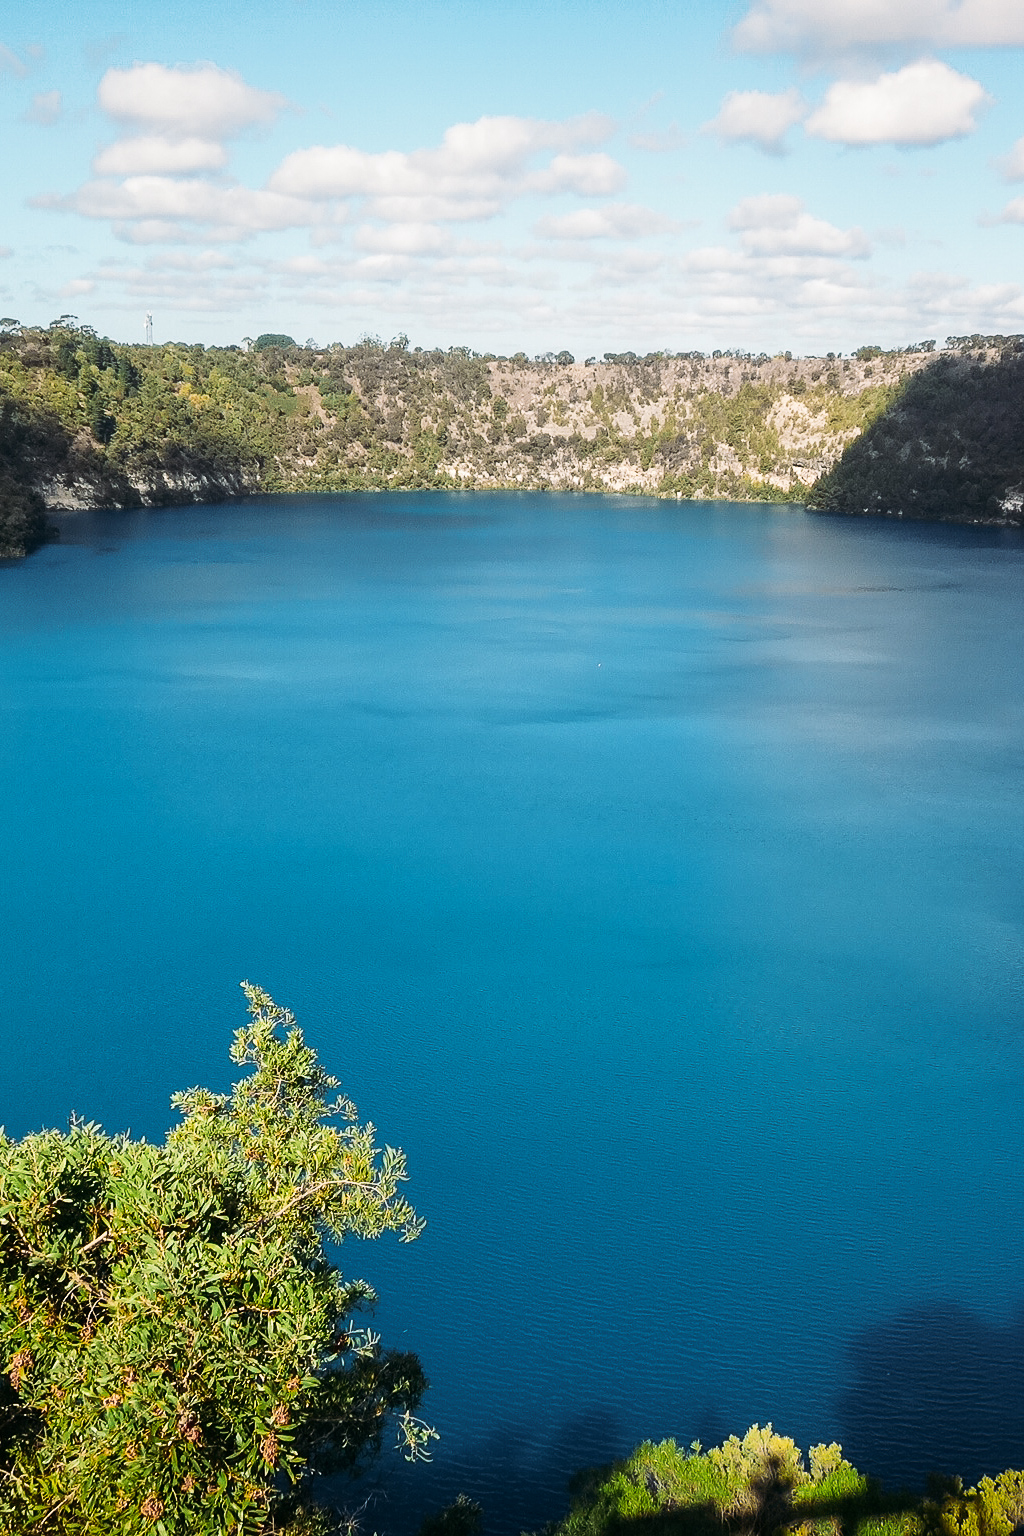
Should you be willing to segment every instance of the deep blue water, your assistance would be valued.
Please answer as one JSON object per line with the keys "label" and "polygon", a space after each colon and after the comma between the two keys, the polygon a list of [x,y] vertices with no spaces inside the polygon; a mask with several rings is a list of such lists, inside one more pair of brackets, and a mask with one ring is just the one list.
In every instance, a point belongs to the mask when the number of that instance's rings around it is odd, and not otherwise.
{"label": "deep blue water", "polygon": [[404,1530],[460,1488],[483,1500],[495,1536],[561,1513],[568,1473],[654,1435],[713,1441],[767,1419],[803,1444],[838,1438],[858,1463],[892,1481],[919,1480],[932,1465],[972,1477],[1024,1462],[1024,1058],[1021,1004],[1024,835],[1024,540],[991,530],[819,519],[796,510],[591,497],[469,495],[267,499],[226,507],[68,518],[63,543],[0,571],[0,940],[3,1046],[0,1119],[14,1135],[77,1113],[160,1137],[176,1087],[230,1081],[227,1045],[242,1016],[238,980],[250,976],[288,1004],[383,1138],[408,1150],[412,1197],[430,1224],[419,1244],[353,1246],[343,1259],[379,1286],[384,1340],[419,1350],[433,1384],[425,1411],[443,1434],[432,1467],[398,1471],[371,1519],[379,1530]]}

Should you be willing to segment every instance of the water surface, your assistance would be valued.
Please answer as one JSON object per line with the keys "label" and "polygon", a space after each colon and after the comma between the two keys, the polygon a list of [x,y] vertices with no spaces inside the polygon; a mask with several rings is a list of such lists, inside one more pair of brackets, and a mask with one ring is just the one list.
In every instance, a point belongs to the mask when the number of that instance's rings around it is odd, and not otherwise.
{"label": "water surface", "polygon": [[1018,533],[813,518],[797,510],[592,497],[467,495],[271,498],[224,507],[68,518],[63,542],[0,574],[0,946],[4,1056],[0,1117],[13,1135],[79,1113],[156,1138],[168,1125],[170,1092],[195,1081],[224,1086],[244,975],[286,1001],[384,1139],[405,1146],[427,1232],[416,1246],[352,1246],[343,1260],[379,1286],[384,1339],[419,1351],[433,1384],[426,1412],[443,1433],[433,1466],[391,1478],[373,1523],[397,1532],[461,1488],[481,1499],[497,1536],[559,1514],[568,1473],[654,1435],[710,1441],[768,1419],[803,1443],[839,1438],[857,1462],[894,1482],[940,1466],[970,1478],[1024,1461],[1022,986],[1024,543]]}

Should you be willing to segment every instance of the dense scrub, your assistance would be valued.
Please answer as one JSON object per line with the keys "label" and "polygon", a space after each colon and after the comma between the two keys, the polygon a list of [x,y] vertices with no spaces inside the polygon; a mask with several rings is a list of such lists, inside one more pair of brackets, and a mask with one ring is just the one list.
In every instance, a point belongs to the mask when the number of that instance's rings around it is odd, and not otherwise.
{"label": "dense scrub", "polygon": [[547,1536],[626,1536],[632,1529],[650,1536],[772,1536],[783,1532],[798,1536],[1006,1536],[1024,1524],[1024,1472],[1010,1471],[982,1480],[976,1488],[964,1489],[958,1479],[934,1478],[927,1497],[886,1491],[847,1462],[837,1444],[813,1446],[806,1461],[793,1440],[776,1434],[770,1425],[752,1427],[742,1439],[733,1435],[722,1446],[703,1452],[697,1442],[686,1452],[670,1440],[657,1444],[645,1442],[626,1460],[577,1478],[573,1508],[565,1520],[549,1529]]}
{"label": "dense scrub", "polygon": [[566,354],[544,359],[482,357],[464,348],[427,351],[366,339],[351,347],[300,348],[283,335],[266,333],[251,352],[171,343],[150,347],[116,345],[67,317],[42,331],[0,321],[0,548],[7,554],[24,552],[45,535],[44,509],[207,501],[248,491],[496,488],[601,490],[682,496],[795,500],[891,400],[906,372],[926,365],[929,358],[910,352],[841,360],[737,355],[622,355],[576,364]]}
{"label": "dense scrub", "polygon": [[837,465],[819,480],[807,502],[815,510],[852,514],[1017,524],[1024,522],[1024,350],[1015,339],[992,338],[1002,345],[968,350],[939,358],[930,368],[907,378],[890,407],[849,447]]}
{"label": "dense scrub", "polygon": [[602,361],[483,357],[463,348],[427,351],[368,338],[350,347],[298,347],[283,335],[267,333],[251,352],[171,343],[149,347],[114,344],[66,317],[43,331],[0,322],[0,555],[22,554],[46,537],[45,509],[209,501],[254,490],[541,489],[632,492],[689,498],[805,500],[812,510],[1019,523],[1024,503],[1024,357],[1016,338],[957,338],[951,351],[935,356],[926,344],[893,354],[866,346],[853,358],[801,359],[733,354],[609,355]]}
{"label": "dense scrub", "polygon": [[373,1125],[361,1125],[288,1013],[257,988],[246,986],[251,1023],[237,1033],[231,1059],[251,1069],[228,1095],[195,1088],[174,1097],[181,1121],[158,1146],[73,1120],[69,1132],[43,1131],[14,1142],[0,1133],[0,1532],[27,1536],[260,1536],[325,1528],[329,1521],[303,1508],[325,1472],[353,1471],[379,1448],[386,1428],[396,1428],[410,1458],[421,1455],[434,1433],[413,1415],[426,1384],[416,1356],[382,1349],[378,1337],[352,1320],[376,1299],[367,1283],[343,1274],[334,1261],[345,1237],[416,1236],[421,1226],[400,1190],[406,1167],[400,1151],[376,1148]]}

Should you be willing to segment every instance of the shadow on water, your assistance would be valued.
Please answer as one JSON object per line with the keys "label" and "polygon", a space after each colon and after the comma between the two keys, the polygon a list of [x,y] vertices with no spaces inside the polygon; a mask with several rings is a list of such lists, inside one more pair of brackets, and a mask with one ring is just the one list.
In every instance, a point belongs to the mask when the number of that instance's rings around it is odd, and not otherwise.
{"label": "shadow on water", "polygon": [[839,1403],[844,1452],[856,1466],[890,1486],[901,1484],[922,1488],[930,1472],[960,1475],[968,1484],[1011,1467],[1024,1468],[1024,1302],[1008,1325],[991,1324],[954,1303],[937,1303],[905,1311],[859,1335],[851,1346],[849,1383]]}
{"label": "shadow on water", "polygon": [[[877,1531],[880,1523],[915,1507],[917,1500],[905,1491],[886,1491],[873,1481],[847,1493],[822,1491],[816,1496],[795,1497],[790,1470],[780,1458],[768,1457],[761,1471],[751,1476],[745,1493],[729,1511],[713,1500],[666,1504],[656,1513],[608,1517],[607,1530],[655,1536],[776,1536],[808,1522],[828,1522],[828,1536],[857,1536],[869,1520]],[[588,1501],[600,1481],[603,1467],[623,1454],[622,1445],[595,1456],[592,1441],[589,1455],[586,1437],[611,1429],[610,1423],[593,1417],[570,1422],[541,1457],[509,1455],[508,1443],[495,1437],[486,1466],[466,1464],[460,1469],[467,1482],[482,1477],[492,1486],[475,1485],[474,1497],[483,1507],[482,1530],[485,1536],[513,1536],[522,1531],[541,1531],[546,1523],[566,1515],[571,1498]],[[375,1510],[389,1531],[416,1532],[424,1510],[432,1515],[454,1500],[457,1480],[448,1475],[443,1490],[439,1484],[416,1516],[393,1491]],[[666,1487],[651,1468],[644,1479],[651,1496],[665,1495]],[[574,1457],[581,1469],[567,1481],[565,1474]],[[889,1536],[900,1536],[899,1524],[889,1524]],[[544,1489],[552,1478],[558,1487]]]}
{"label": "shadow on water", "polygon": [[[424,1518],[439,1511],[463,1492],[483,1506],[485,1536],[517,1536],[522,1531],[535,1531],[569,1511],[569,1481],[583,1469],[606,1464],[626,1453],[631,1448],[614,1416],[596,1408],[571,1416],[546,1435],[541,1424],[511,1423],[498,1426],[488,1435],[430,1465],[396,1466],[392,1461],[383,1472],[368,1525],[394,1536],[415,1536]],[[370,1491],[364,1486],[360,1498]]]}
{"label": "shadow on water", "polygon": [[[908,1309],[858,1335],[850,1347],[846,1385],[839,1398],[839,1436],[847,1459],[877,1483],[870,1511],[860,1499],[801,1509],[802,1516],[834,1519],[839,1531],[854,1531],[866,1514],[877,1516],[906,1507],[905,1497],[878,1489],[924,1491],[931,1473],[961,1476],[967,1485],[1011,1467],[1024,1468],[1024,1301],[1007,1324],[992,1323],[949,1301]],[[567,1513],[573,1476],[628,1454],[634,1444],[613,1415],[596,1408],[571,1417],[545,1436],[541,1424],[509,1423],[430,1467],[389,1468],[375,1500],[377,1525],[397,1536],[415,1536],[425,1515],[438,1511],[462,1492],[483,1505],[486,1536],[516,1536],[521,1531],[534,1531]],[[720,1422],[718,1414],[706,1407],[698,1425],[703,1444],[716,1444],[744,1427]],[[708,1510],[673,1515],[673,1530],[690,1529],[697,1536],[710,1529]],[[718,1512],[711,1523],[722,1529]]]}

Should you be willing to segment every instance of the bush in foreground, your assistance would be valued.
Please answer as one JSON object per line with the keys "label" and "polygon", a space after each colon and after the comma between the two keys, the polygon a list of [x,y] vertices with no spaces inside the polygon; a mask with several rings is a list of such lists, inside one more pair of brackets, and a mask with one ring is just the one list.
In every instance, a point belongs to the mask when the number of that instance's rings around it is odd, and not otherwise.
{"label": "bush in foreground", "polygon": [[928,1498],[888,1493],[845,1460],[838,1444],[812,1446],[806,1463],[794,1441],[775,1433],[771,1425],[752,1427],[742,1439],[735,1436],[705,1453],[696,1441],[687,1452],[672,1441],[642,1443],[626,1460],[581,1476],[576,1482],[574,1506],[566,1519],[548,1531],[548,1536],[620,1536],[639,1525],[646,1536],[773,1536],[784,1531],[792,1536],[1007,1536],[1024,1522],[1024,1472],[1009,1471],[966,1491],[957,1479],[937,1480]]}
{"label": "bush in foreground", "polygon": [[0,1144],[0,1530],[53,1536],[178,1536],[325,1528],[303,1505],[318,1474],[356,1468],[379,1448],[387,1424],[396,1422],[407,1456],[422,1455],[433,1432],[414,1416],[426,1383],[416,1356],[383,1351],[375,1335],[347,1321],[374,1297],[366,1282],[345,1278],[326,1255],[324,1243],[397,1231],[407,1241],[421,1226],[398,1188],[407,1175],[402,1153],[375,1147],[373,1126],[361,1125],[287,1012],[262,991],[246,984],[251,1022],[236,1035],[231,1060],[252,1069],[227,1096],[193,1088],[172,1100],[182,1118],[160,1146],[107,1135],[90,1123]]}

